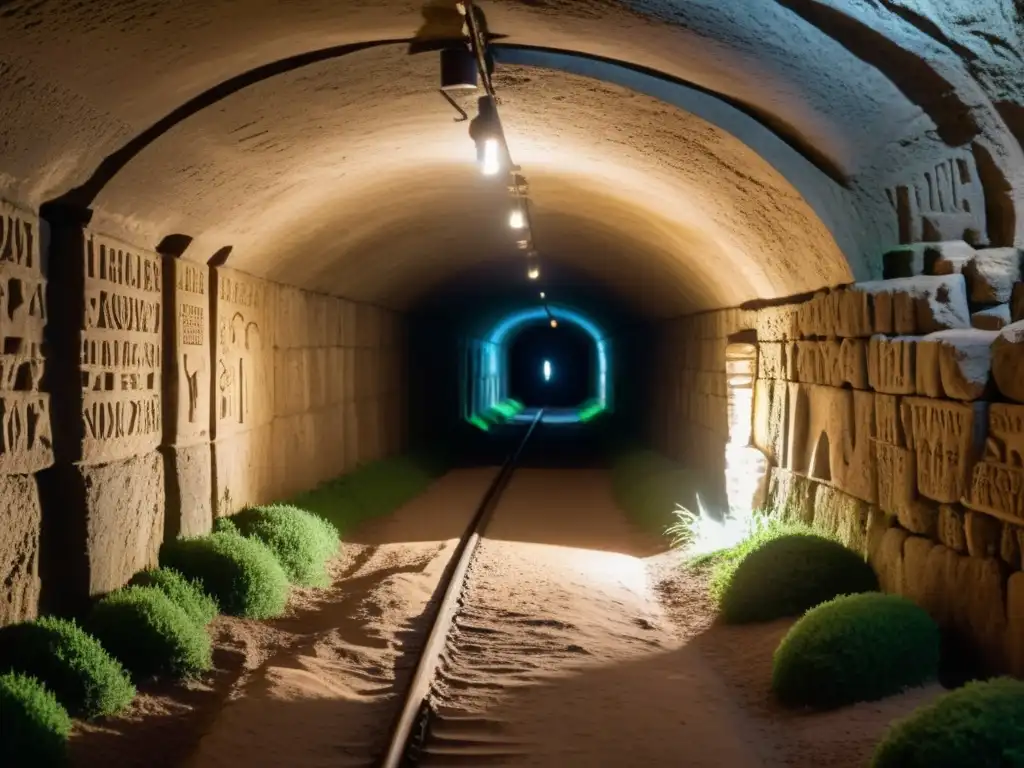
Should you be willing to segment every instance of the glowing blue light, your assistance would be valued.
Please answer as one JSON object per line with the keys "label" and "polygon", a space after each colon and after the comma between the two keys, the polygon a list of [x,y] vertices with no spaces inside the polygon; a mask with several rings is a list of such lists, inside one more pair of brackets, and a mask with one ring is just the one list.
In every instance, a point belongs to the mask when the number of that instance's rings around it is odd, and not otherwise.
{"label": "glowing blue light", "polygon": [[552,367],[550,361],[545,360],[543,364],[543,377],[546,382],[550,381],[552,373]]}

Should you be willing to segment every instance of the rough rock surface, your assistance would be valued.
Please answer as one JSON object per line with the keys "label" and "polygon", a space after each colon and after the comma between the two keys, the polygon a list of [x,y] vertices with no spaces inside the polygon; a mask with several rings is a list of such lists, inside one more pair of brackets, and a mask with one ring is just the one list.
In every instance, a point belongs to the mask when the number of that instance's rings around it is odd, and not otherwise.
{"label": "rough rock surface", "polygon": [[35,617],[38,609],[40,587],[39,572],[39,551],[41,527],[41,512],[38,491],[33,477],[22,475],[0,475],[0,626]]}

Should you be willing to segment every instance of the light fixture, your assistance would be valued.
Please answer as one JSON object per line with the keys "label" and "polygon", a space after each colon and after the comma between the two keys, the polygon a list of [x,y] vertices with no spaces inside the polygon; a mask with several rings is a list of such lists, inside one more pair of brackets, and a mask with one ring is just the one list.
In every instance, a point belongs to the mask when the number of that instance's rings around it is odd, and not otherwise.
{"label": "light fixture", "polygon": [[502,135],[500,122],[494,97],[489,95],[478,98],[478,115],[470,123],[470,135],[477,147],[477,156],[481,171],[486,176],[495,176],[500,172],[502,167],[501,146]]}
{"label": "light fixture", "polygon": [[521,239],[516,241],[516,245],[519,250],[528,250],[530,246],[530,241],[527,239]]}
{"label": "light fixture", "polygon": [[440,89],[444,92],[462,90],[472,90],[478,87],[479,74],[476,57],[467,45],[457,45],[440,50],[440,66],[441,82]]}
{"label": "light fixture", "polygon": [[509,218],[509,227],[517,230],[525,228],[526,221],[522,205],[520,203],[515,209],[511,211]]}
{"label": "light fixture", "polygon": [[540,275],[540,271],[539,266],[531,265],[528,270],[527,274],[529,279],[534,280],[538,279]]}
{"label": "light fixture", "polygon": [[546,293],[543,291],[541,291],[539,295],[539,296],[541,299],[545,299],[546,297]]}
{"label": "light fixture", "polygon": [[553,317],[550,322],[550,326],[553,328],[557,328],[558,326],[557,319],[556,321]]}

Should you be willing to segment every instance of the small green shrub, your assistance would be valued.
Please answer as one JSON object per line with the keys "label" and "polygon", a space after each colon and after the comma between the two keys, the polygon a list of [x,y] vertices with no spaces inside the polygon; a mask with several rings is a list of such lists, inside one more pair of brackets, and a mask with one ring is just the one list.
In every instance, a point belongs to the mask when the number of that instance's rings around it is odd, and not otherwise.
{"label": "small green shrub", "polygon": [[18,674],[8,673],[0,676],[0,765],[16,768],[32,766],[42,768],[64,765],[67,759],[67,741],[72,725],[70,717],[54,695],[41,683],[30,677]]}
{"label": "small green shrub", "polygon": [[793,626],[781,642],[774,655],[772,686],[777,697],[785,706],[829,709],[864,701],[873,701],[937,679],[940,654],[940,631],[927,612],[908,599],[897,595],[874,592],[839,597],[811,609]]}
{"label": "small green shrub", "polygon": [[741,547],[739,555],[720,564],[713,575],[712,592],[718,601],[721,617],[726,623],[749,623],[799,615],[811,608],[839,595],[876,591],[878,586],[877,576],[861,556],[834,540],[807,533],[792,533],[761,538],[749,547]]}
{"label": "small green shrub", "polygon": [[158,588],[146,586],[129,586],[109,594],[94,606],[89,616],[88,627],[104,646],[138,679],[167,675],[176,678],[192,676],[207,670],[212,666],[212,648],[210,638],[204,627],[192,620],[187,613]]}
{"label": "small green shrub", "polygon": [[205,536],[176,540],[163,545],[160,558],[162,566],[176,570],[201,584],[204,591],[215,599],[223,612],[230,615],[256,619],[272,618],[283,614],[287,602],[289,589],[288,577],[271,550],[259,541],[234,534],[220,532]]}
{"label": "small green shrub", "polygon": [[198,581],[189,579],[179,572],[170,568],[159,568],[140,572],[131,580],[132,585],[157,587],[173,602],[185,611],[191,619],[202,626],[208,625],[218,614],[219,608],[216,600],[205,592]]}
{"label": "small green shrub", "polygon": [[972,682],[915,711],[908,717],[893,724],[876,749],[870,768],[1024,768],[1024,681],[1006,678],[981,682]]}
{"label": "small green shrub", "polygon": [[316,515],[290,505],[271,505],[246,509],[230,518],[221,518],[230,521],[241,535],[258,539],[274,553],[292,583],[304,586],[325,586],[328,582],[326,566],[329,560],[337,553],[339,545],[338,532],[332,525]]}
{"label": "small green shrub", "polygon": [[0,630],[0,672],[16,672],[41,680],[72,715],[87,718],[111,715],[125,709],[132,701],[136,692],[124,668],[103,647],[99,641],[87,633],[73,621],[46,616],[36,621],[12,625]]}

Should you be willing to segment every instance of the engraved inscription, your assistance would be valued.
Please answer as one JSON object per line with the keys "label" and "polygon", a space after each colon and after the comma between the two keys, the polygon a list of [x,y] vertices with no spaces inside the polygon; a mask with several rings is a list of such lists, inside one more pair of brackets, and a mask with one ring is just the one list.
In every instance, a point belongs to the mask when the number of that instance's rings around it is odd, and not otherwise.
{"label": "engraved inscription", "polygon": [[908,508],[915,496],[915,457],[913,451],[879,441],[875,444],[877,468],[878,505],[884,512],[895,515]]}
{"label": "engraved inscription", "polygon": [[206,371],[205,355],[192,355],[192,360],[187,352],[183,356],[183,369],[187,386],[188,418],[189,423],[196,423],[199,418],[198,407],[199,409],[200,386],[199,375]]}
{"label": "engraved inscription", "polygon": [[46,304],[46,282],[40,273],[38,224],[36,218],[0,200],[0,431],[0,473],[31,473],[52,464],[52,443],[49,410],[49,395],[39,392],[45,365],[42,350],[43,333],[47,317]]}
{"label": "engraved inscription", "polygon": [[901,245],[922,241],[966,240],[970,243],[977,236],[971,233],[985,232],[984,190],[976,181],[973,154],[968,150],[957,150],[955,156],[929,167],[918,173],[907,183],[895,185],[886,190],[887,198],[896,215]]}
{"label": "engraved inscription", "polygon": [[181,320],[180,343],[185,346],[203,346],[204,340],[204,313],[202,307],[189,304],[181,304],[179,311]]}
{"label": "engraved inscription", "polygon": [[178,291],[190,293],[202,296],[206,295],[207,274],[205,269],[197,265],[182,261],[176,263],[176,275],[175,286]]}
{"label": "engraved inscription", "polygon": [[875,394],[875,403],[876,434],[879,441],[886,444],[903,447],[905,445],[899,408],[899,398],[893,395]]}
{"label": "engraved inscription", "polygon": [[970,406],[950,402],[920,398],[907,398],[902,405],[908,409],[910,425],[908,440],[915,452],[917,467],[917,485],[922,494],[937,501],[951,503],[960,501],[967,491],[968,473],[975,459],[975,410]]}
{"label": "engraved inscription", "polygon": [[123,458],[150,450],[158,444],[162,428],[160,401],[161,373],[161,265],[158,257],[92,234],[87,237],[84,256],[85,300],[80,367],[83,391],[82,415],[84,427],[83,462],[103,462]]}
{"label": "engraved inscription", "polygon": [[869,386],[876,391],[889,394],[914,394],[916,385],[915,374],[914,340],[908,339],[891,339],[876,335],[870,339],[868,353],[868,378]]}
{"label": "engraved inscription", "polygon": [[989,415],[989,432],[986,441],[984,459],[974,467],[968,506],[1002,518],[1017,521],[1024,520],[1024,406],[1004,404],[991,404]]}

